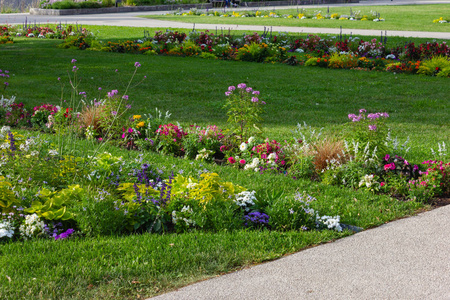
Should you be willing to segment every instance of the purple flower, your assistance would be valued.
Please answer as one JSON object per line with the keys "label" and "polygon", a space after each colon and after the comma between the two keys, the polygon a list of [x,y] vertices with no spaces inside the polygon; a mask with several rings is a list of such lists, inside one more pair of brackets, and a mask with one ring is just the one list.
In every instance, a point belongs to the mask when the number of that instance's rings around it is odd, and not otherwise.
{"label": "purple flower", "polygon": [[254,95],[258,95],[261,93],[258,91],[253,91],[252,94]]}
{"label": "purple flower", "polygon": [[230,92],[235,90],[237,88],[234,86],[229,86],[228,88],[228,92],[229,90]]}
{"label": "purple flower", "polygon": [[360,109],[359,112],[361,114],[366,112],[366,110],[364,109]]}
{"label": "purple flower", "polygon": [[246,84],[245,83],[241,83],[236,86],[240,89],[245,89],[246,88]]}
{"label": "purple flower", "polygon": [[135,62],[134,66],[137,68],[141,67],[141,64],[139,62]]}
{"label": "purple flower", "polygon": [[123,95],[123,97],[121,97],[125,100],[128,100],[128,95]]}
{"label": "purple flower", "polygon": [[388,161],[390,159],[390,155],[388,154],[387,153],[384,159],[386,161]]}
{"label": "purple flower", "polygon": [[370,119],[374,119],[372,120],[377,119],[381,116],[380,115],[379,113],[370,113],[372,114],[369,114],[366,116]]}
{"label": "purple flower", "polygon": [[131,109],[131,105],[126,105],[127,110],[128,109]]}
{"label": "purple flower", "polygon": [[369,125],[368,128],[369,126],[369,130],[374,131],[376,131],[377,127],[376,125]]}
{"label": "purple flower", "polygon": [[233,93],[229,91],[225,92],[226,97],[227,96],[229,96]]}
{"label": "purple flower", "polygon": [[87,93],[85,92],[79,92],[79,95],[85,95]]}
{"label": "purple flower", "polygon": [[62,78],[58,77],[57,80],[60,81],[61,79]]}
{"label": "purple flower", "polygon": [[77,60],[76,59],[72,59],[71,62],[73,65]]}
{"label": "purple flower", "polygon": [[117,111],[113,111],[110,113],[114,116],[118,115],[117,114]]}
{"label": "purple flower", "polygon": [[352,120],[357,117],[355,114],[348,114],[348,118]]}
{"label": "purple flower", "polygon": [[4,82],[5,86],[8,86],[10,84],[8,82]]}
{"label": "purple flower", "polygon": [[133,128],[128,128],[128,133],[133,133]]}
{"label": "purple flower", "polygon": [[256,97],[252,97],[251,100],[251,101],[255,103],[259,101],[260,100]]}
{"label": "purple flower", "polygon": [[267,103],[264,101],[262,101],[261,104],[265,105]]}
{"label": "purple flower", "polygon": [[384,113],[380,113],[380,116],[383,117],[388,118],[389,116],[389,114],[385,112]]}
{"label": "purple flower", "polygon": [[118,69],[116,69],[115,72],[118,72]]}
{"label": "purple flower", "polygon": [[75,232],[75,230],[71,228],[66,231],[60,234],[55,236],[55,240],[62,239],[64,239],[68,237]]}
{"label": "purple flower", "polygon": [[73,66],[72,71],[75,72],[79,69],[75,66]]}
{"label": "purple flower", "polygon": [[251,87],[247,87],[246,90],[247,93],[251,93],[253,90]]}
{"label": "purple flower", "polygon": [[419,171],[417,170],[419,169],[417,165],[414,165],[413,168],[414,173],[415,171]]}
{"label": "purple flower", "polygon": [[102,89],[103,88],[99,87],[98,90],[101,91]]}

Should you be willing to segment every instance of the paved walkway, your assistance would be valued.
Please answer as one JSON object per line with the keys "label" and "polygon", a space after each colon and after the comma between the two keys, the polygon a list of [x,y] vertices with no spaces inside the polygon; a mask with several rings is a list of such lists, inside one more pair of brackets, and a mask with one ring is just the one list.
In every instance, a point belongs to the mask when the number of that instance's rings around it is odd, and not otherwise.
{"label": "paved walkway", "polygon": [[[163,14],[168,12],[160,11],[158,12],[139,12],[83,15],[59,16],[40,16],[25,14],[0,14],[0,24],[24,24],[26,20],[30,24],[37,23],[42,24],[77,23],[83,25],[99,25],[122,26],[139,27],[162,28],[185,28],[192,29],[194,24],[178,22],[149,19],[137,17],[142,15]],[[326,6],[350,6],[383,5],[434,4],[436,3],[450,4],[450,0],[397,0],[393,1],[379,0],[370,0],[355,4],[331,4]],[[450,39],[450,32],[431,32],[409,31],[387,31],[388,36],[394,36],[413,37],[437,39]],[[272,26],[272,32],[317,33],[340,34],[340,29],[305,27],[296,27]],[[257,31],[263,31],[264,26],[241,25],[221,24],[195,24],[195,29],[210,30],[220,29],[243,30],[248,32]],[[342,29],[342,33],[348,35],[361,35],[380,36],[380,30],[379,30]],[[289,7],[265,7],[268,8],[281,9]],[[235,10],[256,9],[254,8],[241,8]],[[324,7],[322,6],[304,6],[307,7]]]}
{"label": "paved walkway", "polygon": [[409,218],[400,220],[327,244],[305,250],[278,260],[188,286],[177,291],[152,298],[156,300],[246,299],[359,299],[411,299],[450,300],[450,205]]}

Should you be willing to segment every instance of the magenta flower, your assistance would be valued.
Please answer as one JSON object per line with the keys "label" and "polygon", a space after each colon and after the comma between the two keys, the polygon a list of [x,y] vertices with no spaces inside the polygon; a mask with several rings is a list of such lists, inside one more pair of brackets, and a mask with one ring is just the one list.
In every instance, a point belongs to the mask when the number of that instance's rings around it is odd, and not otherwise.
{"label": "magenta flower", "polygon": [[374,131],[376,131],[377,127],[376,125],[369,125],[368,128],[369,126],[369,130]]}
{"label": "magenta flower", "polygon": [[395,170],[396,168],[395,164],[393,163],[389,163],[391,164],[387,164],[384,166],[384,170],[386,171],[391,170]]}
{"label": "magenta flower", "polygon": [[360,109],[359,112],[361,114],[366,112],[366,110],[364,109]]}
{"label": "magenta flower", "polygon": [[390,155],[388,154],[387,153],[384,159],[386,161],[388,161],[390,159]]}
{"label": "magenta flower", "polygon": [[79,69],[75,66],[73,66],[72,71],[75,72]]}
{"label": "magenta flower", "polygon": [[236,163],[236,161],[233,157],[229,157],[228,160],[230,164],[232,164]]}
{"label": "magenta flower", "polygon": [[235,90],[237,88],[234,86],[229,86],[228,88],[228,92],[229,90],[230,92]]}
{"label": "magenta flower", "polygon": [[128,133],[133,133],[133,128],[128,128]]}
{"label": "magenta flower", "polygon": [[246,84],[244,83],[240,83],[240,85],[239,83],[237,87],[240,89],[245,89],[246,88]]}
{"label": "magenta flower", "polygon": [[123,95],[123,97],[121,97],[125,100],[128,100],[128,95]]}
{"label": "magenta flower", "polygon": [[251,101],[255,103],[259,101],[260,100],[256,97],[252,97],[251,100]]}
{"label": "magenta flower", "polygon": [[141,67],[141,64],[139,62],[135,62],[134,66],[137,68]]}
{"label": "magenta flower", "polygon": [[238,162],[243,165],[247,162],[243,159],[242,159]]}
{"label": "magenta flower", "polygon": [[71,62],[73,64],[78,61],[76,59],[72,59]]}
{"label": "magenta flower", "polygon": [[121,137],[123,138],[121,139],[125,139],[126,135],[124,132]]}
{"label": "magenta flower", "polygon": [[261,93],[258,91],[253,91],[252,94],[254,95],[258,95]]}
{"label": "magenta flower", "polygon": [[251,93],[253,90],[251,87],[247,87],[246,90],[247,93]]}
{"label": "magenta flower", "polygon": [[101,91],[102,89],[103,88],[99,87],[98,90]]}
{"label": "magenta flower", "polygon": [[127,110],[128,109],[131,109],[131,105],[126,105]]}
{"label": "magenta flower", "polygon": [[61,79],[62,78],[58,77],[57,80],[60,81]]}
{"label": "magenta flower", "polygon": [[227,96],[229,96],[233,93],[229,91],[225,92],[226,97]]}
{"label": "magenta flower", "polygon": [[380,116],[383,117],[388,118],[389,116],[389,114],[385,112],[384,113],[380,113]]}

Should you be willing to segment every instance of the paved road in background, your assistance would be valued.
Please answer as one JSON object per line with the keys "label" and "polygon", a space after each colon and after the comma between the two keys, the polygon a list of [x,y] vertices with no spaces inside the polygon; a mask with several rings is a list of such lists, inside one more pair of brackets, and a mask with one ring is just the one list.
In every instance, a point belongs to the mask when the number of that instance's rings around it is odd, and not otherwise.
{"label": "paved road in background", "polygon": [[305,250],[278,260],[191,285],[176,291],[153,298],[151,300],[237,300],[264,299],[279,300],[331,299],[360,300],[395,299],[450,300],[450,247],[450,205],[415,216],[389,223],[374,229],[368,230],[334,242]]}
{"label": "paved road in background", "polygon": [[[160,14],[168,13],[168,11],[160,11],[156,12],[137,12],[121,13],[99,14],[93,14],[62,16],[46,16],[23,14],[0,14],[0,24],[24,24],[25,21],[33,23],[45,24],[66,23],[85,25],[98,25],[121,26],[140,27],[163,28],[183,28],[192,29],[194,24],[178,22],[147,19],[138,17],[138,16]],[[377,0],[370,0],[355,4],[340,4],[326,5],[331,7],[336,6],[356,6],[381,5],[438,4],[450,4],[450,0],[427,1],[397,0],[393,1]],[[340,29],[305,27],[296,27],[274,26],[271,28],[275,32],[314,33],[340,34]],[[388,36],[396,36],[447,39],[450,39],[450,28],[448,32],[430,32],[408,31],[387,31]],[[196,29],[208,29],[213,30],[217,29],[232,30],[257,31],[263,31],[264,26],[215,24],[195,24]],[[379,36],[381,31],[377,30],[343,29],[341,33],[346,34]],[[276,9],[276,10],[293,7],[283,6],[274,7],[268,6],[264,9]],[[258,8],[240,8],[232,10],[254,10]],[[325,7],[323,6],[302,6],[307,8],[318,7]],[[440,16],[438,11],[435,18]]]}

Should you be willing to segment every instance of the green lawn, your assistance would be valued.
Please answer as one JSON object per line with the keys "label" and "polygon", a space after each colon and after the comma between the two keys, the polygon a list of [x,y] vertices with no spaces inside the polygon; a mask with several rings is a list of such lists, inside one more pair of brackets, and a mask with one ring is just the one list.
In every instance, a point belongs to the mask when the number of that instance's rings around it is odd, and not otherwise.
{"label": "green lawn", "polygon": [[[87,92],[89,100],[98,96],[98,86],[104,91],[114,89],[122,90],[137,61],[142,65],[137,76],[139,81],[145,74],[148,78],[128,93],[133,102],[132,113],[141,114],[153,111],[155,107],[172,112],[172,121],[184,124],[215,124],[225,128],[224,93],[228,86],[243,82],[261,91],[261,99],[267,102],[264,125],[265,135],[280,140],[291,136],[296,124],[305,121],[316,128],[324,127],[328,134],[338,134],[348,120],[347,115],[365,107],[368,112],[385,111],[390,114],[388,122],[393,134],[403,140],[410,136],[412,149],[406,159],[417,163],[430,158],[430,147],[436,148],[438,142],[450,143],[450,128],[448,119],[450,86],[447,78],[442,78],[375,72],[338,70],[228,61],[213,61],[194,58],[151,56],[56,49],[60,41],[46,40],[16,39],[17,43],[10,45],[0,45],[1,59],[0,68],[9,70],[11,75],[8,93],[18,96],[16,102],[24,102],[28,108],[44,103],[59,104],[61,95],[60,76],[65,86],[64,99],[69,99],[67,77],[71,59],[77,59],[82,90]],[[44,240],[0,244],[0,299],[135,299],[139,296],[147,297],[191,283],[250,265],[274,259],[310,246],[330,241],[351,234],[330,231],[290,232],[248,231],[243,230],[235,232],[204,233],[194,232],[184,234],[78,238],[60,241]],[[217,173],[224,179],[261,193],[284,190],[287,195],[292,195],[297,191],[306,191],[318,199],[312,206],[324,214],[341,216],[341,222],[367,229],[395,219],[410,215],[428,206],[410,201],[402,202],[384,195],[374,195],[367,191],[359,191],[271,174],[256,175],[231,168],[150,153],[144,153],[144,161],[176,172],[182,169],[188,174],[204,168]],[[138,156],[138,152],[110,147],[106,150],[130,160]],[[126,33],[130,38],[141,37],[137,28]],[[126,36],[118,31],[113,38],[125,40]],[[103,38],[116,28],[99,28],[105,32]],[[87,148],[86,154],[92,153],[93,148]]]}
{"label": "green lawn", "polygon": [[[431,5],[413,5],[391,6],[365,6],[357,7],[353,6],[341,7],[330,7],[329,15],[334,13],[350,15],[350,9],[354,12],[360,10],[362,15],[370,15],[371,11],[380,13],[385,22],[361,21],[337,20],[290,19],[280,18],[256,18],[192,16],[158,15],[146,15],[141,17],[200,24],[230,24],[249,25],[272,26],[310,27],[331,28],[357,29],[386,30],[419,31],[442,32],[450,32],[450,23],[440,24],[432,21],[441,17],[445,19],[450,19],[450,4],[433,4]],[[327,14],[327,7],[319,8],[298,7],[298,9],[280,10],[272,9],[270,11],[282,14],[290,14],[297,16],[302,8],[312,14],[321,10],[323,16]],[[211,14],[214,10],[209,11]],[[262,8],[259,10],[266,10]]]}

